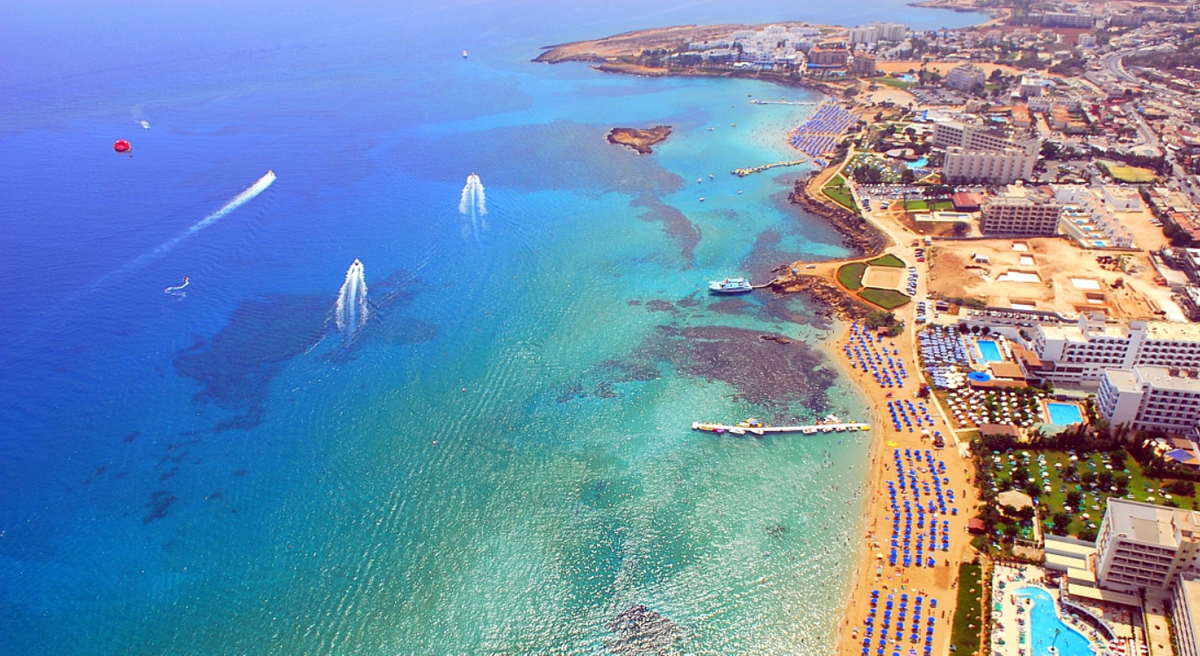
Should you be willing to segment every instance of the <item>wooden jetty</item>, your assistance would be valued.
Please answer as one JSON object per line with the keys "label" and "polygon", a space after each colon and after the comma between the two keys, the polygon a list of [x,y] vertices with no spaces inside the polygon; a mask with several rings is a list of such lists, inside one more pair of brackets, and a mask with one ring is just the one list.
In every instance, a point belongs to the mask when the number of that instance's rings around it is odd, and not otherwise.
{"label": "wooden jetty", "polygon": [[738,425],[727,425],[705,422],[693,422],[692,429],[698,431],[711,432],[719,434],[728,433],[738,436],[749,434],[762,438],[765,434],[782,433],[800,433],[808,435],[847,432],[866,431],[870,430],[870,424],[852,422],[840,423],[826,423],[804,426],[779,426],[753,425],[749,422],[742,422]]}

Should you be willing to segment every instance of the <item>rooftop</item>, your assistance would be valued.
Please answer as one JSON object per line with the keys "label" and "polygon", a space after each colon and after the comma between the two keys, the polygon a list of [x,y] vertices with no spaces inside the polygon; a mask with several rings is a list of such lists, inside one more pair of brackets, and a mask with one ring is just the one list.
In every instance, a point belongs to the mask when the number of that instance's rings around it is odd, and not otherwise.
{"label": "rooftop", "polygon": [[1185,376],[1178,369],[1143,365],[1134,367],[1134,375],[1144,384],[1149,384],[1156,388],[1194,393],[1200,393],[1200,379],[1190,376]]}
{"label": "rooftop", "polygon": [[1110,385],[1121,392],[1141,392],[1141,385],[1136,376],[1131,371],[1115,369],[1107,369],[1104,374]]}
{"label": "rooftop", "polygon": [[1173,549],[1177,548],[1176,529],[1185,538],[1200,537],[1200,513],[1111,497],[1109,497],[1106,521],[1110,521],[1114,532],[1137,542]]}
{"label": "rooftop", "polygon": [[1200,341],[1200,324],[1162,321],[1149,321],[1147,325],[1146,336],[1150,339]]}

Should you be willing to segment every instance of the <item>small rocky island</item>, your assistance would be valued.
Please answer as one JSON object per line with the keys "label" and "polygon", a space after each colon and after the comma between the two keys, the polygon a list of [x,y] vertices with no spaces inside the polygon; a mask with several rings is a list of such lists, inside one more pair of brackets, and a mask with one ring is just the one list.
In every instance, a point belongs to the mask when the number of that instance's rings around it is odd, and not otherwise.
{"label": "small rocky island", "polygon": [[631,128],[613,128],[607,135],[607,139],[610,143],[629,147],[641,154],[648,154],[652,152],[651,146],[662,142],[668,137],[671,131],[671,126],[664,126],[660,125],[648,130],[643,130]]}

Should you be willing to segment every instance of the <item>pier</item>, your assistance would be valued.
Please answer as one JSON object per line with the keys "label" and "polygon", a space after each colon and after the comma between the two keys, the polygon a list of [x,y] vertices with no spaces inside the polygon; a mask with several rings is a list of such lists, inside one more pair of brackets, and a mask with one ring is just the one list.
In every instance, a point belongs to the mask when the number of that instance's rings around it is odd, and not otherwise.
{"label": "pier", "polygon": [[778,427],[772,426],[726,425],[704,422],[693,422],[692,426],[693,430],[723,434],[744,435],[748,433],[760,437],[770,433],[800,433],[808,435],[841,432],[870,431],[870,425],[863,423],[828,423],[804,426],[790,426]]}
{"label": "pier", "polygon": [[788,101],[786,100],[772,101],[753,99],[748,102],[754,105],[782,105],[805,106],[812,106],[817,104],[816,102],[802,101]]}
{"label": "pier", "polygon": [[764,171],[778,167],[785,167],[796,166],[805,163],[805,160],[799,159],[766,164],[751,168],[740,168],[730,172],[739,177],[744,177],[751,174]]}

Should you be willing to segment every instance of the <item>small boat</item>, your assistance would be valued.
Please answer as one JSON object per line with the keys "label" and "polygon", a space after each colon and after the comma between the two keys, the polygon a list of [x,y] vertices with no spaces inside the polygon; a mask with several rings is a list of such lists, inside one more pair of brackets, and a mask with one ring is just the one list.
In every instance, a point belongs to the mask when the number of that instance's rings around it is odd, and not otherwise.
{"label": "small boat", "polygon": [[702,182],[702,178],[698,178],[697,181],[697,183],[701,183]]}
{"label": "small boat", "polygon": [[753,289],[749,280],[743,277],[727,278],[717,281],[709,281],[709,289],[714,292],[727,294],[732,293],[743,293],[752,291]]}
{"label": "small boat", "polygon": [[738,191],[737,189],[737,194],[739,194],[739,195],[743,193],[743,191],[739,189]]}
{"label": "small boat", "polygon": [[706,197],[702,196],[698,198],[700,202],[704,202]]}
{"label": "small boat", "polygon": [[708,131],[712,131],[715,129],[712,127],[708,127],[707,129]]}
{"label": "small boat", "polygon": [[468,52],[465,50],[462,51],[462,56],[464,59],[468,58]]}
{"label": "small boat", "polygon": [[715,179],[713,174],[710,173],[709,176],[710,180],[711,180]]}
{"label": "small boat", "polygon": [[731,127],[736,128],[737,126],[737,124],[732,122]]}
{"label": "small boat", "polygon": [[143,120],[139,121],[140,125],[145,129],[149,129],[150,128],[150,124],[146,120]]}

